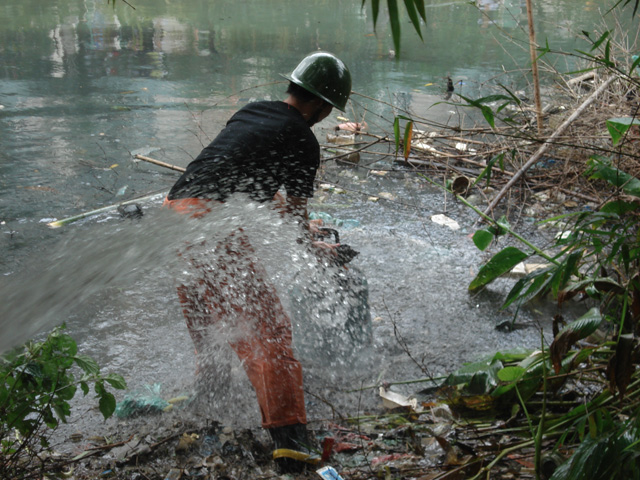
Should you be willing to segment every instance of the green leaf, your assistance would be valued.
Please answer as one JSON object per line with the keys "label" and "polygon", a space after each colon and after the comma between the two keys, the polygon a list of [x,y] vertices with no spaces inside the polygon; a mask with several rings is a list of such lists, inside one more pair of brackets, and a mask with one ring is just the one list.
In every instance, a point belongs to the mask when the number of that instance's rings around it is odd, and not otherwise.
{"label": "green leaf", "polygon": [[[592,48],[591,46],[591,51],[593,51],[596,49],[607,39],[611,32],[609,31],[605,31],[597,41],[593,43]],[[588,33],[587,32],[583,32],[583,33],[587,33],[587,37],[589,37]]]}
{"label": "green leaf", "polygon": [[555,275],[551,285],[553,295],[556,296],[560,290],[564,289],[573,275],[578,273],[579,262],[582,258],[582,251],[577,251],[571,253],[566,259],[559,270],[558,275]]}
{"label": "green leaf", "polygon": [[418,13],[416,9],[415,0],[404,0],[405,6],[410,19],[413,25],[421,40],[423,40],[421,29],[420,20],[418,16]]}
{"label": "green leaf", "polygon": [[479,250],[483,251],[490,245],[494,237],[493,233],[492,233],[487,230],[482,229],[475,232],[473,236],[473,241],[476,246]]}
{"label": "green leaf", "polygon": [[[372,0],[372,9],[373,21],[374,31],[375,31],[379,14],[379,1],[381,0]],[[364,2],[366,0],[363,0],[363,4]]]}
{"label": "green leaf", "polygon": [[564,327],[559,333],[559,335],[563,333],[570,332],[576,335],[578,340],[585,338],[596,331],[602,321],[602,317],[599,308],[595,307],[590,309],[587,313],[578,319]]}
{"label": "green leaf", "polygon": [[480,98],[481,99],[472,99],[459,95],[459,97],[466,101],[469,105],[480,109],[482,114],[491,127],[494,128],[495,126],[495,116],[492,109],[484,104],[501,100],[505,100],[509,101],[512,99],[510,97],[503,95],[492,95]]}
{"label": "green leaf", "polygon": [[492,158],[487,164],[487,165],[477,178],[474,183],[475,186],[482,178],[486,176],[486,185],[489,186],[493,167],[498,162],[499,162],[501,170],[504,170],[503,163],[505,152],[503,152],[498,155]]}
{"label": "green leaf", "polygon": [[521,101],[509,88],[502,84],[499,84],[500,87],[508,93],[510,99],[514,101],[517,105],[521,105]]}
{"label": "green leaf", "polygon": [[510,383],[512,382],[516,382],[522,378],[526,371],[526,369],[522,367],[516,366],[507,366],[496,373],[498,377],[501,381]]}
{"label": "green leaf", "polygon": [[99,408],[101,413],[102,413],[105,420],[112,416],[115,411],[116,407],[116,401],[114,395],[104,390],[100,396],[99,403]]}
{"label": "green leaf", "polygon": [[613,213],[619,216],[625,215],[627,213],[634,211],[638,209],[638,204],[634,202],[627,202],[619,200],[615,200],[607,203],[603,205],[600,211],[606,212]]}
{"label": "green leaf", "polygon": [[99,374],[100,368],[96,361],[90,357],[86,355],[75,355],[74,359],[77,365],[85,372],[89,374],[93,374],[95,375]]}
{"label": "green leaf", "polygon": [[61,402],[53,405],[53,408],[55,412],[58,417],[63,423],[67,423],[67,416],[70,415],[70,407],[68,403],[66,402]]}
{"label": "green leaf", "polygon": [[495,118],[492,109],[487,106],[481,104],[480,109],[482,114],[485,119],[489,125],[493,128],[495,128]]}
{"label": "green leaf", "polygon": [[590,170],[591,178],[602,179],[607,181],[617,187],[621,187],[624,192],[630,195],[640,198],[640,180],[637,178],[630,175],[623,171],[609,165],[599,157],[592,157],[588,163],[591,168]]}
{"label": "green leaf", "polygon": [[613,145],[616,146],[621,139],[625,136],[626,132],[630,129],[632,125],[640,125],[640,121],[636,118],[628,117],[619,117],[617,118],[611,118],[606,121],[607,128],[610,135],[612,139]]}
{"label": "green leaf", "polygon": [[613,67],[615,66],[615,63],[610,60],[610,55],[611,49],[610,40],[607,40],[606,46],[605,49],[604,62],[606,66]]}
{"label": "green leaf", "polygon": [[515,247],[510,246],[499,252],[493,257],[480,270],[467,289],[473,291],[486,285],[502,275],[508,272],[519,263],[530,256]]}
{"label": "green leaf", "polygon": [[395,50],[399,55],[400,49],[400,39],[401,31],[399,14],[398,9],[397,0],[387,0],[388,9],[391,28],[394,46]]}
{"label": "green leaf", "polygon": [[416,8],[420,15],[422,19],[426,22],[426,14],[424,0],[414,0]]}
{"label": "green leaf", "polygon": [[[629,73],[630,77],[635,72],[633,71],[637,69],[640,70],[640,55],[635,55],[632,57],[633,61]],[[640,74],[640,72],[637,73]]]}
{"label": "green leaf", "polygon": [[503,310],[509,307],[513,302],[518,301],[520,304],[525,303],[541,293],[547,286],[551,268],[551,266],[543,269],[539,269],[527,275],[519,280],[512,288],[507,296],[504,303],[501,308]]}
{"label": "green leaf", "polygon": [[409,156],[411,148],[411,143],[413,128],[413,121],[408,121],[405,127],[405,132],[403,141],[404,143],[404,159],[407,160]]}
{"label": "green leaf", "polygon": [[396,153],[397,152],[399,151],[400,139],[400,130],[399,117],[394,118],[393,130],[394,128],[395,149]]}
{"label": "green leaf", "polygon": [[106,382],[110,384],[113,388],[117,389],[122,390],[126,389],[126,382],[122,376],[114,373],[111,373],[103,377]]}

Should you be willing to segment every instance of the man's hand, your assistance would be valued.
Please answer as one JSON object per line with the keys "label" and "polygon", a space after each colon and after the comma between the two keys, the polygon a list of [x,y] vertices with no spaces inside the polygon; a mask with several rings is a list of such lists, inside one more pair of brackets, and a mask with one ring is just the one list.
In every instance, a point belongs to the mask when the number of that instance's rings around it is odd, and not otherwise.
{"label": "man's hand", "polygon": [[331,261],[337,259],[337,248],[340,244],[335,244],[329,243],[322,241],[312,241],[311,245],[313,253],[317,256],[319,260],[324,261]]}
{"label": "man's hand", "polygon": [[308,228],[311,235],[316,235],[320,234],[320,228],[323,224],[323,220],[321,219],[313,219],[315,220],[310,220],[308,223]]}

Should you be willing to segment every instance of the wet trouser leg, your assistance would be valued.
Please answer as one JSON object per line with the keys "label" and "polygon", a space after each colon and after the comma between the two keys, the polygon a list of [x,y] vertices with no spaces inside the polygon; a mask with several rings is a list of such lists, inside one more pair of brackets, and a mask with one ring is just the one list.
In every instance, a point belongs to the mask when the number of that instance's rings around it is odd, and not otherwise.
{"label": "wet trouser leg", "polygon": [[306,422],[301,364],[294,357],[292,346],[291,323],[277,295],[275,288],[268,283],[266,271],[254,260],[255,254],[246,236],[240,231],[236,231],[217,246],[214,263],[210,265],[189,257],[189,249],[183,253],[197,272],[197,280],[191,285],[182,285],[177,288],[190,334],[198,351],[205,351],[207,347],[206,332],[222,321],[232,324],[233,330],[229,343],[239,357],[254,388],[260,408],[263,428],[272,428]]}

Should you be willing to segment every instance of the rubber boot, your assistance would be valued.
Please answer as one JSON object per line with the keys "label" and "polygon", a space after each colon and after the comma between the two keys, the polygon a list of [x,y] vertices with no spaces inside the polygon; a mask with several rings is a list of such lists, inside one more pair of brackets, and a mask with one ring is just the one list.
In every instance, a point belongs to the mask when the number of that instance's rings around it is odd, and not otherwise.
{"label": "rubber boot", "polygon": [[[296,451],[305,452],[309,451],[309,445],[306,424],[297,424],[267,429],[274,443],[274,450],[283,449],[288,449]],[[279,473],[300,473],[304,471],[307,464],[305,462],[290,458],[283,457],[274,459]]]}

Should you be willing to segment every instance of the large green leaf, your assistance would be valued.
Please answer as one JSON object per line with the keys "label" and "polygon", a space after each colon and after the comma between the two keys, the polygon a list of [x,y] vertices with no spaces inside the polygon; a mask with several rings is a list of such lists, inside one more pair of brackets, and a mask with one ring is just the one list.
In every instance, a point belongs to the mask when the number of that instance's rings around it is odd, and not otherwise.
{"label": "large green leaf", "polygon": [[103,415],[104,419],[108,419],[115,412],[116,406],[116,401],[114,395],[107,391],[103,391],[100,396],[99,401],[99,407],[100,411]]}
{"label": "large green leaf", "polygon": [[625,172],[609,165],[606,159],[599,157],[593,157],[587,162],[590,168],[589,172],[592,178],[601,179],[605,180],[613,185],[617,187],[621,187],[625,193],[636,197],[640,197],[640,180]]}
{"label": "large green leaf", "polygon": [[611,118],[606,121],[607,128],[612,139],[614,147],[625,136],[626,132],[630,129],[632,125],[640,125],[640,121],[636,118],[628,117],[620,117],[616,118]]}
{"label": "large green leaf", "polygon": [[556,336],[550,347],[550,354],[556,373],[560,373],[562,358],[568,352],[570,347],[578,341],[585,338],[595,332],[602,322],[602,317],[598,308],[594,307],[581,317],[563,328]]}
{"label": "large green leaf", "polygon": [[524,374],[525,374],[526,370],[525,368],[518,366],[508,366],[499,371],[498,371],[497,375],[500,380],[504,382],[515,382],[521,379]]}
{"label": "large green leaf", "polygon": [[595,332],[599,326],[602,320],[601,314],[598,308],[594,307],[578,319],[565,326],[557,335],[556,340],[561,334],[570,333],[576,336],[576,341],[585,338]]}
{"label": "large green leaf", "polygon": [[508,308],[510,305],[516,301],[520,304],[525,303],[543,292],[548,286],[550,279],[550,274],[554,267],[550,266],[543,269],[535,270],[519,280],[512,288],[507,296],[504,303],[501,308],[504,309]]}
{"label": "large green leaf", "polygon": [[637,450],[631,447],[640,437],[640,432],[635,425],[616,427],[610,419],[606,419],[602,424],[607,431],[594,437],[586,436],[584,440],[576,450],[571,458],[557,469],[553,474],[550,480],[601,480],[636,479],[640,478],[640,467],[637,460]]}
{"label": "large green leaf", "polygon": [[499,252],[493,257],[479,271],[477,275],[470,284],[468,290],[473,291],[485,286],[502,275],[510,271],[519,263],[530,256],[516,247],[509,246]]}
{"label": "large green leaf", "polygon": [[113,388],[122,390],[126,388],[126,382],[122,376],[114,373],[110,373],[103,377],[106,382],[110,384]]}
{"label": "large green leaf", "polygon": [[85,372],[89,374],[99,374],[100,368],[96,361],[90,357],[85,355],[75,355],[74,359],[77,365]]}

